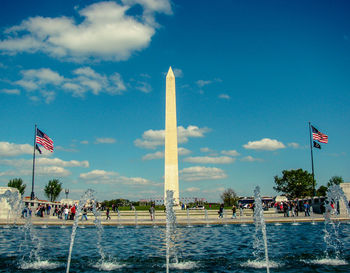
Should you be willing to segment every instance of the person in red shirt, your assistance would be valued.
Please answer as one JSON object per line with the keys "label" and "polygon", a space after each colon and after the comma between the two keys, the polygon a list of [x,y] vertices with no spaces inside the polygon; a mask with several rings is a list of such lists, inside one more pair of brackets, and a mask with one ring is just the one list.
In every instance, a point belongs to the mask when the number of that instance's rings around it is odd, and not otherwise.
{"label": "person in red shirt", "polygon": [[76,208],[74,204],[71,209],[71,220],[74,220],[75,215],[76,211]]}

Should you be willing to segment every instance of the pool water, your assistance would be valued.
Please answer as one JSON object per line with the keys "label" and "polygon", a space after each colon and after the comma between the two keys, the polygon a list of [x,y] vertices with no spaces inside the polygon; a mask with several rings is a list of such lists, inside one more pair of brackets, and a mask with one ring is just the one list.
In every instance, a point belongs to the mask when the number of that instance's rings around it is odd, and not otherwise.
{"label": "pool water", "polygon": [[[73,249],[70,272],[166,272],[165,257],[166,250],[165,241],[165,227],[141,226],[123,227],[104,227],[101,244],[106,257],[102,261],[97,246],[97,229],[94,227],[78,228]],[[252,255],[255,225],[233,225],[221,226],[207,226],[180,227],[176,229],[174,250],[178,259],[170,264],[170,272],[266,272],[264,261],[255,261]],[[325,255],[326,246],[324,239],[324,223],[311,224],[305,223],[299,225],[285,224],[279,225],[267,224],[267,234],[270,264],[270,272],[350,272],[350,224],[342,223],[339,228],[339,237],[342,243],[339,258]],[[71,227],[62,228],[58,226],[44,228],[36,226],[32,229],[37,239],[34,243],[26,236],[22,227],[0,228],[0,272],[66,272],[66,268],[71,232]],[[29,254],[34,248],[38,250],[37,256]]]}

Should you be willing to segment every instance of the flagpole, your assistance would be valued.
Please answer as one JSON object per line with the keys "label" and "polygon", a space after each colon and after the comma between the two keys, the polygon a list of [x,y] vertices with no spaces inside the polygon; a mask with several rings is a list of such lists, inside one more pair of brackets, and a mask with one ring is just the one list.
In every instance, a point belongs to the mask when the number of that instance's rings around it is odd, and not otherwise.
{"label": "flagpole", "polygon": [[33,161],[32,178],[32,187],[31,196],[31,200],[34,200],[35,195],[34,192],[34,185],[35,169],[35,159],[36,143],[37,126],[35,123],[34,141],[34,146],[33,144],[34,149],[33,154]]}
{"label": "flagpole", "polygon": [[314,170],[313,155],[312,140],[311,128],[311,124],[309,121],[309,127],[310,139],[310,143],[311,157],[312,171],[313,187],[313,196],[317,195],[316,194],[315,189],[315,185]]}

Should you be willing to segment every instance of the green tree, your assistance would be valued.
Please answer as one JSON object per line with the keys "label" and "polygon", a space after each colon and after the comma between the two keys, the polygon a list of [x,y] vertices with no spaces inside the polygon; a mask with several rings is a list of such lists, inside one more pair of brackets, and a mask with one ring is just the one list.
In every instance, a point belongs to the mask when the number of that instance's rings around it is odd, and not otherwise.
{"label": "green tree", "polygon": [[220,196],[225,206],[231,206],[238,203],[239,198],[233,189],[229,188],[228,188]]}
{"label": "green tree", "polygon": [[54,202],[59,196],[62,190],[62,183],[57,179],[53,179],[52,181],[51,179],[45,187],[44,190],[45,195],[49,198],[51,202]]}
{"label": "green tree", "polygon": [[318,196],[326,196],[327,191],[328,189],[327,187],[322,185],[323,186],[321,186],[317,189],[316,194]]}
{"label": "green tree", "polygon": [[278,192],[281,192],[290,198],[299,198],[307,196],[313,196],[313,181],[312,174],[308,173],[308,172],[301,169],[295,170],[286,170],[282,171],[282,177],[275,176],[274,178],[276,186],[272,188]]}
{"label": "green tree", "polygon": [[27,184],[23,184],[23,180],[20,178],[15,178],[11,180],[8,183],[8,187],[12,187],[18,189],[21,195],[23,195],[25,191],[26,185]]}
{"label": "green tree", "polygon": [[327,187],[329,187],[333,185],[339,185],[344,182],[343,178],[340,176],[333,176],[329,181],[327,184]]}

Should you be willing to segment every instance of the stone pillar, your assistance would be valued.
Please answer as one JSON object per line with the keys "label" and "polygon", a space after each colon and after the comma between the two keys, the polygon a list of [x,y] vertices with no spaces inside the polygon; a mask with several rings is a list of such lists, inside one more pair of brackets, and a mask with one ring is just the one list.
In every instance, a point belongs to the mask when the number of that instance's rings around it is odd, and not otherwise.
{"label": "stone pillar", "polygon": [[165,181],[164,188],[164,200],[166,204],[166,191],[169,190],[173,191],[174,204],[175,206],[179,205],[179,193],[178,170],[178,155],[177,132],[176,103],[175,77],[173,72],[170,66],[168,73],[166,77],[166,113],[165,136],[165,173],[164,177]]}
{"label": "stone pillar", "polygon": [[[350,183],[341,183],[340,186],[342,189],[348,201],[350,201]],[[343,215],[347,215],[347,210],[346,208],[347,204],[344,204],[343,200],[341,200],[340,203],[340,214]]]}

